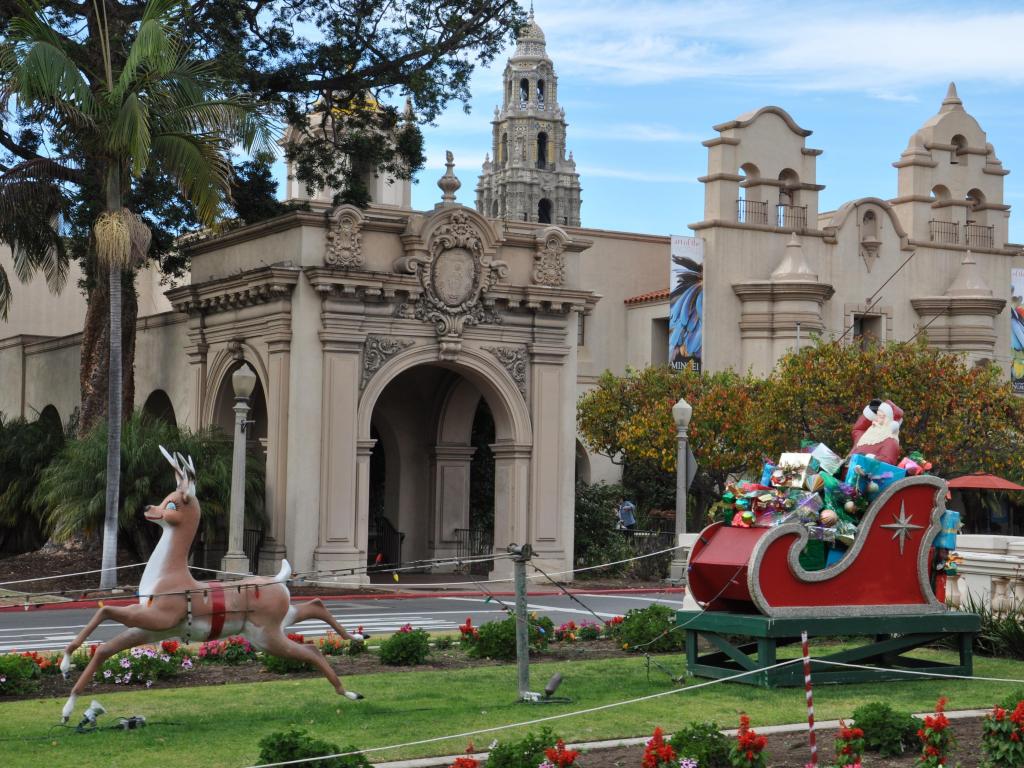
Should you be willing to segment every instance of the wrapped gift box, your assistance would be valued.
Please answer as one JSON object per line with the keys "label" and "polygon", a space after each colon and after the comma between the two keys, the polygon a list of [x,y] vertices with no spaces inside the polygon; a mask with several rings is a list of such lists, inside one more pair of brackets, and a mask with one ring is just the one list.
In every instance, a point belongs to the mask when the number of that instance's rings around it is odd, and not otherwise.
{"label": "wrapped gift box", "polygon": [[[907,470],[901,468],[861,454],[855,454],[851,456],[846,478],[846,483],[853,485],[861,492],[872,498],[893,483],[904,478]],[[878,485],[878,491],[874,494],[868,493],[868,484],[873,481]]]}

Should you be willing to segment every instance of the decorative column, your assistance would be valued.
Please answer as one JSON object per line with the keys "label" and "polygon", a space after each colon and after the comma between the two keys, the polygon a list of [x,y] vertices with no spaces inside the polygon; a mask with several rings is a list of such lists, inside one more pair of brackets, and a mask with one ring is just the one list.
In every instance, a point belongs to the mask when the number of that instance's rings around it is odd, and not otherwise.
{"label": "decorative column", "polygon": [[290,387],[290,322],[286,335],[268,340],[267,435],[267,446],[265,488],[265,503],[269,525],[260,556],[260,571],[265,574],[276,574],[286,554],[285,534],[287,527],[287,447]]}
{"label": "decorative column", "polygon": [[[494,541],[493,550],[496,554],[505,552],[509,544],[527,542],[529,535],[529,510],[531,446],[512,443],[499,442],[491,445],[495,463]],[[507,559],[494,560],[491,578],[509,578],[512,574],[512,563]]]}
{"label": "decorative column", "polygon": [[257,380],[256,374],[246,362],[232,374],[232,382],[235,398],[234,412],[235,422],[233,433],[233,452],[231,485],[228,550],[222,561],[221,569],[230,577],[250,573],[248,556],[244,553],[244,524],[246,461],[246,434],[251,423],[247,418],[250,408],[249,400]]}
{"label": "decorative column", "polygon": [[[191,388],[194,399],[186,418],[187,426],[194,431],[199,431],[205,424],[201,406],[206,401],[207,379],[207,357],[209,346],[205,341],[197,340],[186,348],[186,352],[193,384]],[[197,335],[201,338],[202,334],[200,330]],[[192,331],[189,336],[193,336]]]}
{"label": "decorative column", "polygon": [[[314,555],[314,562],[316,570],[362,569],[366,563],[369,469],[369,458],[373,442],[358,443],[356,421],[362,371],[361,355],[364,339],[362,335],[347,332],[341,320],[335,328],[334,318],[325,313],[325,327],[321,334],[323,349],[322,391],[323,425],[321,449],[319,539]],[[367,581],[366,575],[360,575],[346,580]],[[360,515],[359,503],[364,506]]]}
{"label": "decorative column", "polygon": [[476,450],[473,446],[445,444],[435,446],[433,453],[433,511],[432,532],[434,557],[445,557],[456,553],[456,543],[455,528],[469,528],[470,512],[470,467],[472,458]]}
{"label": "decorative column", "polygon": [[687,501],[689,481],[687,429],[692,415],[692,406],[682,397],[672,408],[672,414],[677,430],[676,502],[675,511],[675,542],[678,549],[674,550],[670,571],[670,579],[675,582],[685,582],[687,575],[686,570],[689,548],[693,542],[687,539]]}

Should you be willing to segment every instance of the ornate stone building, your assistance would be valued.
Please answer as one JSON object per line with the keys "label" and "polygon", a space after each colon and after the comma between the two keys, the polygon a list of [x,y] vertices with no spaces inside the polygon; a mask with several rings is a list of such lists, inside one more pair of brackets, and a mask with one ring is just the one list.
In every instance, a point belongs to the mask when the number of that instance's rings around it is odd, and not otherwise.
{"label": "ornate stone building", "polygon": [[547,55],[544,33],[536,22],[531,9],[528,23],[519,34],[516,51],[506,65],[503,81],[503,106],[495,109],[492,125],[492,153],[485,159],[477,187],[476,207],[478,212],[494,218],[578,227],[580,223],[581,188],[572,153],[566,159],[566,128],[565,111],[558,103],[557,79],[551,58]]}

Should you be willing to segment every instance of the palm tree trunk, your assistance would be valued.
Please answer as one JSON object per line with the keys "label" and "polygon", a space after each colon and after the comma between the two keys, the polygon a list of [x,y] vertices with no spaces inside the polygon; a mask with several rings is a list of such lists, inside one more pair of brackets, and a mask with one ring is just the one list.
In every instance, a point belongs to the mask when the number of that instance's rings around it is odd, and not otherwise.
{"label": "palm tree trunk", "polygon": [[[84,435],[106,417],[109,393],[108,368],[110,355],[109,344],[109,277],[106,266],[97,265],[87,299],[87,308],[81,344],[80,383],[81,407],[78,422],[78,435]],[[138,298],[130,272],[122,276],[122,402],[123,414],[131,414],[134,402],[134,356],[138,310]]]}
{"label": "palm tree trunk", "polygon": [[[116,569],[119,497],[122,409],[122,275],[121,265],[109,265],[109,299],[110,315],[107,423],[108,427],[107,444],[106,498],[100,588],[109,589],[117,586],[117,574]],[[107,178],[107,212],[121,209],[120,180],[120,168],[114,163]]]}

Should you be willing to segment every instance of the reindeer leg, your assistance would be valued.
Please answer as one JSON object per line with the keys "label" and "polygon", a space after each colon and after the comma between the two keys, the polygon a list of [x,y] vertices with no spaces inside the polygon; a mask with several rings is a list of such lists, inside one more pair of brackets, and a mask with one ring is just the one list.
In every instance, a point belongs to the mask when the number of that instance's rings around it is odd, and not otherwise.
{"label": "reindeer leg", "polygon": [[276,656],[298,660],[308,663],[319,669],[335,688],[337,693],[353,700],[365,698],[360,694],[350,691],[346,691],[335,671],[316,647],[306,644],[297,643],[287,638],[279,629],[277,632],[264,632],[258,643],[261,649]]}
{"label": "reindeer leg", "polygon": [[97,610],[93,617],[66,648],[59,667],[66,678],[69,672],[72,654],[81,646],[98,625],[107,620],[115,621],[125,626],[157,632],[168,630],[180,623],[184,614],[171,606],[161,606],[145,607],[139,604],[122,607],[118,606],[105,606]]}
{"label": "reindeer leg", "polygon": [[319,597],[310,601],[293,605],[291,623],[296,623],[307,620],[313,619],[322,621],[330,626],[338,635],[347,640],[362,639],[361,637],[355,637],[344,628],[327,609]]}
{"label": "reindeer leg", "polygon": [[67,722],[73,711],[77,697],[84,691],[86,687],[102,664],[113,655],[123,650],[136,646],[160,636],[149,631],[136,628],[129,628],[101,644],[75,683],[62,711],[62,721]]}

